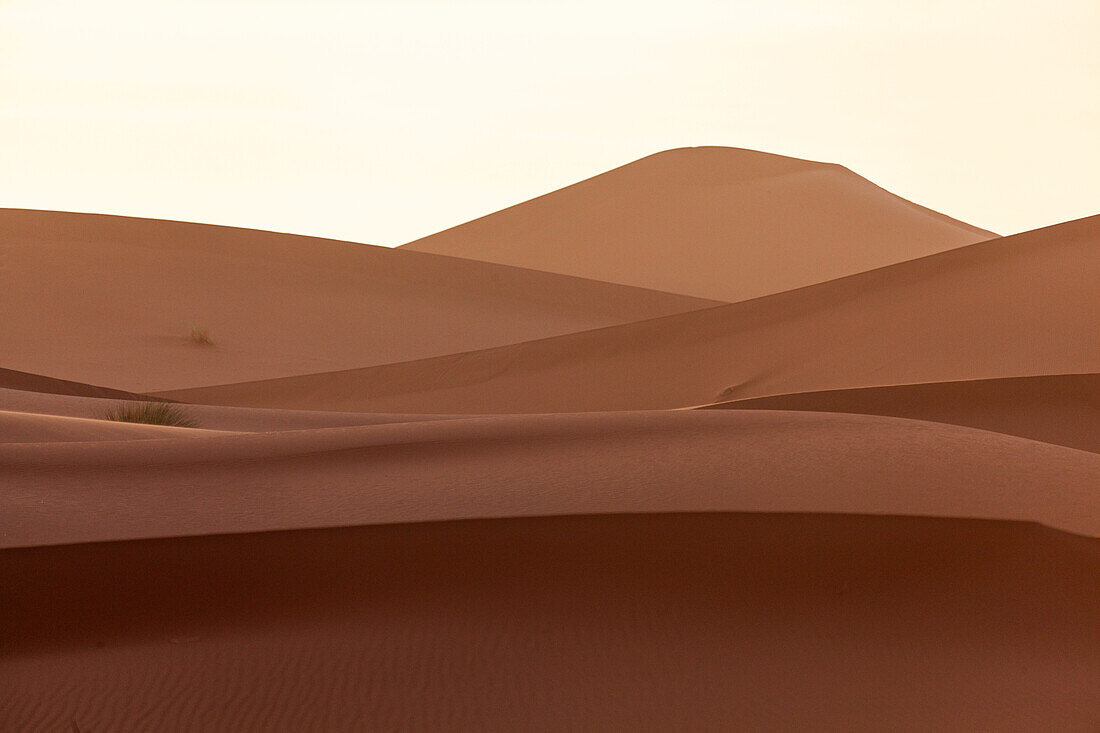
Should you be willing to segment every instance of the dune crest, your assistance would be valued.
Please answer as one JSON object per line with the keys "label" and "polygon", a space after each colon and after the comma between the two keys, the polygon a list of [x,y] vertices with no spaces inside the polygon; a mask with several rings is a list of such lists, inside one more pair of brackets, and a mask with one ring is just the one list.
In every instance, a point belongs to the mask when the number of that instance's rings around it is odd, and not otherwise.
{"label": "dune crest", "polygon": [[703,147],[676,149],[658,153],[546,195],[404,245],[404,249],[470,258],[731,302],[749,299],[865,271],[991,238],[995,235],[899,198],[842,167],[738,148]]}

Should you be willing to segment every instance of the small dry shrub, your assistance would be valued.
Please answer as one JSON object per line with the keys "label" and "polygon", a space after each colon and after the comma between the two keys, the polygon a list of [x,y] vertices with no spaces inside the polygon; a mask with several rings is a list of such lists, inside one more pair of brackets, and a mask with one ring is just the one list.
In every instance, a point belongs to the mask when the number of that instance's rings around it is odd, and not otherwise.
{"label": "small dry shrub", "polygon": [[189,338],[191,342],[201,345],[214,345],[207,328],[191,326]]}
{"label": "small dry shrub", "polygon": [[196,424],[192,421],[180,406],[161,402],[122,402],[112,408],[104,415],[104,419],[122,422],[195,428]]}

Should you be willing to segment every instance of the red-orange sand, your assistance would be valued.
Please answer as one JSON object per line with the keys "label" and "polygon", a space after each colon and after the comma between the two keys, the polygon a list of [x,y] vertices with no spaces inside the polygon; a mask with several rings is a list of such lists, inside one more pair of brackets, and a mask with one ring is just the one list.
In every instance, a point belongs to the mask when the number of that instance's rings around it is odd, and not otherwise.
{"label": "red-orange sand", "polygon": [[[652,730],[1091,731],[1100,727],[1100,216],[1001,238],[897,198],[841,167],[732,148],[671,150],[396,250],[268,232],[87,214],[0,211],[0,731]],[[109,412],[169,397],[194,428],[110,421]]]}

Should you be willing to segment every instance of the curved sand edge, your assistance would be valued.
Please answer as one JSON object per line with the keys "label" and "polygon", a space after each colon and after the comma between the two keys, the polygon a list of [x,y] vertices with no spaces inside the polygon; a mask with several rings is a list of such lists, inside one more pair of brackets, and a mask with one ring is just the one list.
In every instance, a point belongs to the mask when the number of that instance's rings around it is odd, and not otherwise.
{"label": "curved sand edge", "polygon": [[774,395],[702,405],[692,409],[755,409],[816,411],[884,415],[967,426],[1100,453],[1100,373],[1091,373],[925,383]]}
{"label": "curved sand edge", "polygon": [[1100,511],[1094,497],[1100,481],[1100,455],[974,429],[889,417],[824,413],[729,410],[486,417],[413,423],[149,441],[0,445],[0,546],[8,547],[316,527],[542,515],[719,511],[812,512],[937,516],[1031,521],[1083,535],[1100,535]]}

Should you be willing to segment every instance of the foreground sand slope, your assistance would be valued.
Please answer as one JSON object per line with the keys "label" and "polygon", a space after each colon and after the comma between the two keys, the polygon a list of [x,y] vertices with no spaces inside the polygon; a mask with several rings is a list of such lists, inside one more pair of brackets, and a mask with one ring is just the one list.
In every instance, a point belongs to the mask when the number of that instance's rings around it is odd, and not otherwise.
{"label": "foreground sand slope", "polygon": [[1100,304],[1100,221],[1100,215],[978,244],[774,296],[672,316],[498,348],[371,368],[163,393],[185,401],[247,406],[435,413],[544,412],[682,407],[724,400],[831,389],[1100,371],[1100,342],[1095,325]]}
{"label": "foreground sand slope", "polygon": [[670,514],[486,520],[40,547],[0,552],[0,622],[6,645],[0,661],[0,730],[263,730],[706,730],[1095,731],[1100,689],[1099,556],[1097,542],[1028,524],[921,518],[792,515]]}
{"label": "foreground sand slope", "polygon": [[[714,303],[708,301],[462,259],[300,236],[188,223],[86,214],[0,209],[0,312],[5,316],[0,332],[0,359],[3,367],[134,391],[143,391],[279,376],[404,360],[492,346],[689,310]],[[205,346],[189,341],[191,326],[207,328],[214,345]]]}
{"label": "foreground sand slope", "polygon": [[[494,417],[246,434],[206,432],[162,440],[89,434],[85,442],[0,444],[0,638],[0,729],[379,730],[517,730],[539,723],[556,729],[633,730],[703,729],[1086,730],[1095,725],[1100,674],[1100,589],[1099,455],[974,429],[890,417],[758,410],[685,411]],[[45,395],[71,407],[94,398]]]}
{"label": "foreground sand slope", "polygon": [[1100,453],[1100,374],[1071,374],[984,380],[916,384],[801,393],[738,400],[707,405],[700,409],[744,409],[801,410],[888,415],[970,426]]}
{"label": "foreground sand slope", "polygon": [[843,167],[736,148],[702,147],[667,150],[532,200],[405,245],[405,249],[459,256],[733,302],[801,287],[992,238],[993,234],[896,197]]}

